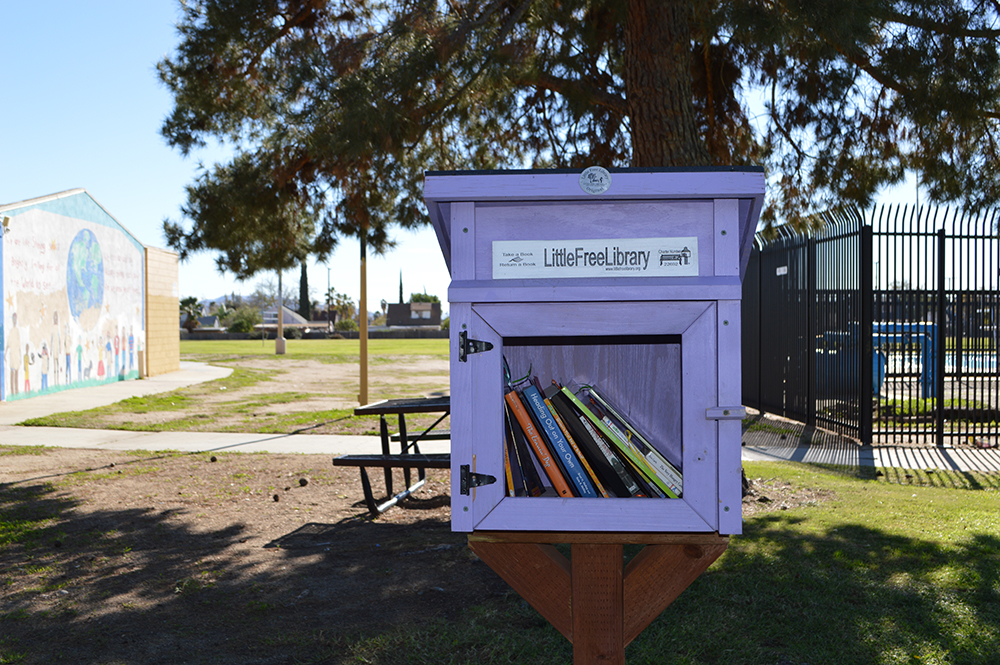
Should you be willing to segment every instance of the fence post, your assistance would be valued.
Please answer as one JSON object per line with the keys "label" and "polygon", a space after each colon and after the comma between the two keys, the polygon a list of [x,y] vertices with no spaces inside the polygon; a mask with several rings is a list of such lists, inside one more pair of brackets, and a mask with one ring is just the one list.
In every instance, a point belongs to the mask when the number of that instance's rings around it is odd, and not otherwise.
{"label": "fence post", "polygon": [[859,361],[862,365],[859,369],[860,386],[858,418],[859,438],[863,445],[871,445],[873,428],[874,375],[873,315],[874,303],[873,244],[873,228],[861,221],[859,231],[860,281],[858,290],[860,301],[859,342]]}
{"label": "fence post", "polygon": [[946,305],[945,301],[946,295],[946,255],[945,251],[946,233],[943,224],[937,235],[937,315],[935,359],[936,425],[936,445],[940,447],[944,446],[945,372],[945,363]]}
{"label": "fence post", "polygon": [[806,426],[815,427],[817,411],[817,348],[818,308],[816,288],[817,277],[816,244],[815,238],[810,236],[807,241],[807,255],[805,268],[807,279],[807,299],[806,308],[807,316],[806,365],[807,369]]}

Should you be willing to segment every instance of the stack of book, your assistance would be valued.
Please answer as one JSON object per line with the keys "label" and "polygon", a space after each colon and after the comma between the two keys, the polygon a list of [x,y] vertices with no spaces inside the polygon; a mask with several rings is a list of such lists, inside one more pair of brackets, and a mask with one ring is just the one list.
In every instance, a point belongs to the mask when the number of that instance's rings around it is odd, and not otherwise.
{"label": "stack of book", "polygon": [[543,389],[537,379],[521,388],[509,388],[505,396],[505,466],[507,494],[511,496],[540,496],[553,493],[563,497],[643,497],[680,498],[682,491],[682,477],[680,471],[670,463],[600,390],[593,386],[583,386],[576,393],[555,382]]}

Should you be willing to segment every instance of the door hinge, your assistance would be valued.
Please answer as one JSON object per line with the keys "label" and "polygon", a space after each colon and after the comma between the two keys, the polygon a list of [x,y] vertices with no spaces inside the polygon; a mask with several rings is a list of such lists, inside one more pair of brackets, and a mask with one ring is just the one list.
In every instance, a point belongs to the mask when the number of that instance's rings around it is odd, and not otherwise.
{"label": "door hinge", "polygon": [[468,338],[467,331],[461,331],[459,337],[459,362],[467,362],[467,356],[470,354],[481,353],[493,349],[493,344],[489,342]]}
{"label": "door hinge", "polygon": [[475,473],[470,471],[470,465],[460,465],[460,493],[464,495],[468,495],[471,488],[492,484],[496,482],[496,478],[492,475]]}

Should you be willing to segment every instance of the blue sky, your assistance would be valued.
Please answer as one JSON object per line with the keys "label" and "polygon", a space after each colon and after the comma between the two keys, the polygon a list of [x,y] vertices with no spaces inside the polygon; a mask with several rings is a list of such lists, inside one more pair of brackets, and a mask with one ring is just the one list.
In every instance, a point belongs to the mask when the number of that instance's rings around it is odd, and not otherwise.
{"label": "blue sky", "polygon": [[[187,185],[197,176],[199,164],[224,160],[226,152],[216,146],[185,158],[165,144],[158,130],[172,106],[172,98],[156,77],[155,64],[173,51],[179,40],[174,27],[178,14],[178,0],[53,0],[43,3],[3,1],[0,11],[0,153],[0,205],[83,187],[144,245],[167,248],[161,231],[163,218],[179,219]],[[381,299],[397,302],[401,271],[405,295],[425,291],[446,301],[449,275],[430,226],[420,232],[397,232],[398,249],[385,256],[368,259],[368,309],[375,311]],[[179,292],[181,297],[215,298],[232,292],[250,294],[258,278],[241,283],[217,271],[212,253],[203,253],[179,265]],[[359,296],[359,246],[348,238],[326,264],[310,264],[309,279],[313,299],[322,301],[328,285],[357,301]],[[298,270],[285,272],[285,284],[298,291]]]}
{"label": "blue sky", "polygon": [[[158,128],[172,107],[171,97],[155,76],[155,63],[172,52],[178,41],[174,26],[178,13],[178,0],[89,0],[53,0],[43,3],[8,1],[2,4],[0,23],[4,28],[0,44],[0,205],[81,187],[85,189],[145,245],[166,247],[161,228],[164,217],[178,220],[185,197],[184,186],[197,176],[199,164],[223,160],[227,153],[216,146],[184,158],[161,139]],[[401,272],[405,298],[412,292],[428,292],[446,301],[449,276],[430,226],[419,232],[397,232],[398,248],[384,257],[370,257],[368,268],[369,310],[376,310],[379,300],[397,301]],[[241,283],[217,271],[211,253],[203,253],[179,265],[179,295],[215,298],[232,292],[249,294],[258,279]],[[310,264],[309,277],[313,300],[322,300],[328,284],[357,301],[359,293],[358,243],[347,239],[326,264]],[[913,202],[916,193],[911,183],[886,196],[886,201]],[[285,273],[285,282],[297,290],[298,270]]]}

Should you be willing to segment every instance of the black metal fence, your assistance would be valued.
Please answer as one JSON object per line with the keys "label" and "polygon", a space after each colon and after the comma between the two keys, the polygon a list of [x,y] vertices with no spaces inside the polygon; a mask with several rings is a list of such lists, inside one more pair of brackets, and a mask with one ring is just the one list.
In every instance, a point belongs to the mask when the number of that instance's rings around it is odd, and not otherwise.
{"label": "black metal fence", "polygon": [[995,231],[1000,215],[894,206],[867,213],[847,210],[825,215],[823,230],[809,234],[780,233],[773,241],[757,239],[743,286],[743,393],[745,405],[839,432],[866,442],[954,443],[957,437],[994,441],[1000,434],[1000,375],[997,364],[1000,293],[1000,238]]}

